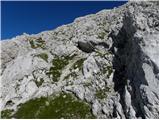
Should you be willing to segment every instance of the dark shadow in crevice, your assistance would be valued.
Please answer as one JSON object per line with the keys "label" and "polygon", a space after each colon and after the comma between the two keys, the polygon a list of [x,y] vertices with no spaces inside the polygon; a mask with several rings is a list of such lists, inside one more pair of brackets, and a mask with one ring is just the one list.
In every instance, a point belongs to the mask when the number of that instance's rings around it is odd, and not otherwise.
{"label": "dark shadow in crevice", "polygon": [[[128,73],[130,69],[128,66],[127,60],[130,60],[126,57],[132,57],[131,53],[133,48],[132,49],[132,45],[130,49],[129,50],[128,45],[129,45],[133,44],[128,42],[132,42],[128,40],[130,39],[131,40],[130,36],[127,33],[127,32],[124,27],[122,27],[117,36],[116,34],[115,36],[114,32],[115,31],[111,32],[110,36],[113,40],[113,45],[110,50],[111,50],[114,55],[113,62],[112,61],[113,67],[114,71],[115,70],[113,78],[114,86],[114,90],[119,93],[120,97],[120,101],[119,101],[121,104],[126,118],[129,118],[127,113],[126,112],[126,105],[124,99],[125,86],[127,86],[127,83],[129,79],[130,81],[130,87],[131,85],[133,92],[134,90],[138,90],[138,91],[130,93],[131,95],[132,102],[132,106],[134,106],[136,112],[136,116],[139,117],[145,118],[144,113],[144,108],[139,105],[140,104],[143,104],[143,102],[141,98],[139,88],[141,84],[146,84],[147,86],[147,83],[144,78],[140,77],[144,80],[140,80],[138,84],[137,83],[138,87],[137,85],[136,87],[134,82],[138,82],[137,81],[137,80],[138,79],[133,76],[138,74],[134,71],[133,70],[134,75],[132,75],[128,75]],[[145,76],[143,75],[144,73],[142,68],[142,64],[141,60],[137,60],[141,62],[136,64],[138,64],[138,68],[140,72],[139,74],[142,76]],[[117,49],[117,51],[114,51],[114,47],[118,48]],[[137,97],[136,92],[139,92],[139,96]],[[135,79],[136,81],[134,81]],[[144,105],[140,105],[142,106]],[[138,44],[137,45],[138,47]],[[145,83],[142,83],[143,82]]]}

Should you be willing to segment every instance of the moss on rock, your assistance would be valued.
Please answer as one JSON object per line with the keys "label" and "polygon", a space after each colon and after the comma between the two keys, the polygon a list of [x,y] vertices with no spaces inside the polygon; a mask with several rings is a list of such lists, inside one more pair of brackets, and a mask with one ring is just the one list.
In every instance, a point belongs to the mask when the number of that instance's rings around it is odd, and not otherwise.
{"label": "moss on rock", "polygon": [[46,53],[41,53],[36,56],[39,57],[45,61],[48,62],[48,54]]}
{"label": "moss on rock", "polygon": [[95,96],[99,99],[103,99],[107,97],[107,92],[110,92],[110,88],[109,87],[105,87],[105,89],[103,89],[97,90]]}
{"label": "moss on rock", "polygon": [[96,94],[95,94],[97,98],[102,99],[103,99],[107,97],[106,93],[102,90],[100,90],[96,91]]}

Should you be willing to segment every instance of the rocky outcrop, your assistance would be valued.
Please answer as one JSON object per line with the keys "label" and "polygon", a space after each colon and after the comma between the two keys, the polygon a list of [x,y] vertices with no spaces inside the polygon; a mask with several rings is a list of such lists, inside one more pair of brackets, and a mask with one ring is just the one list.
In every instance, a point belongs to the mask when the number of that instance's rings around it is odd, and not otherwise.
{"label": "rocky outcrop", "polygon": [[81,50],[88,53],[93,52],[95,48],[94,49],[94,45],[91,45],[93,44],[87,41],[86,42],[84,41],[78,41],[78,46],[77,47]]}
{"label": "rocky outcrop", "polygon": [[[75,19],[73,23],[59,27],[55,30],[47,31],[34,35],[29,35],[25,34],[11,39],[12,40],[1,41],[1,59],[2,63],[1,68],[1,91],[0,98],[1,102],[2,118],[42,118],[41,114],[47,118],[103,118],[159,118],[159,58],[158,46],[159,40],[159,31],[158,1],[149,2],[145,1],[130,2],[118,8],[110,10],[103,10],[95,14],[89,15]],[[43,112],[38,108],[33,109],[32,105],[35,101],[44,107]],[[54,106],[56,104],[61,105],[52,114],[48,105]],[[68,107],[81,105],[78,111],[71,107],[70,109],[63,107],[66,103]],[[26,113],[25,111],[29,111],[31,108],[35,114]],[[74,104],[66,101],[71,99],[76,101]],[[55,100],[61,100],[63,106],[58,102]],[[56,112],[64,113],[57,116]],[[41,99],[41,97],[45,97],[45,101]],[[61,95],[60,99],[57,95]],[[80,109],[82,105],[84,108]],[[63,92],[64,96],[61,96]],[[67,94],[67,100],[65,99]],[[65,110],[61,112],[64,108]]]}

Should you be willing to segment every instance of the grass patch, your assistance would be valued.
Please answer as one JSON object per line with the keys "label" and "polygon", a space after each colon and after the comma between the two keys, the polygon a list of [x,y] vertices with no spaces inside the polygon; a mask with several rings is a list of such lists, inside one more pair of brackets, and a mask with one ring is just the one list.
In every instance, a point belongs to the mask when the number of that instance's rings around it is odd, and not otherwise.
{"label": "grass patch", "polygon": [[78,100],[70,94],[65,93],[61,93],[59,96],[55,97],[43,97],[32,100],[29,101],[21,105],[18,110],[13,116],[14,118],[27,119],[27,118],[32,119],[36,118],[43,119],[58,119],[62,118],[69,119],[76,119],[95,118],[92,114],[90,105],[84,102],[85,101]]}
{"label": "grass patch", "polygon": [[76,78],[78,75],[77,76],[76,72],[73,72],[69,73],[66,77],[65,75],[64,80],[69,79],[71,77]]}
{"label": "grass patch", "polygon": [[14,111],[13,109],[5,109],[7,110],[2,110],[1,113],[1,118],[4,119],[10,119],[11,118]]}
{"label": "grass patch", "polygon": [[107,87],[104,89],[97,90],[95,96],[99,99],[103,99],[107,97],[107,92],[110,92],[110,88],[108,87]]}
{"label": "grass patch", "polygon": [[110,51],[103,53],[97,50],[96,51],[97,55],[95,56],[106,57],[104,56],[112,54]]}
{"label": "grass patch", "polygon": [[44,40],[40,37],[41,38],[30,38],[29,41],[31,48],[36,49],[36,48],[40,48],[45,49],[45,44],[46,44]]}
{"label": "grass patch", "polygon": [[96,91],[96,94],[95,94],[97,98],[102,99],[103,99],[107,97],[106,93],[102,90],[100,90]]}
{"label": "grass patch", "polygon": [[108,79],[113,72],[113,70],[112,66],[107,66],[107,72],[108,70],[107,78],[108,76]]}
{"label": "grass patch", "polygon": [[40,53],[42,54],[38,54],[37,57],[39,57],[45,61],[48,62],[48,54],[44,53]]}
{"label": "grass patch", "polygon": [[104,38],[106,34],[104,31],[99,33],[98,34],[98,38],[103,39],[104,39]]}
{"label": "grass patch", "polygon": [[63,68],[68,64],[69,64],[69,62],[72,58],[73,60],[74,55],[72,56],[68,56],[58,57],[58,56],[52,60],[52,65],[54,65],[50,68],[49,72],[45,73],[48,75],[52,75],[52,78],[53,82],[57,82],[59,79]]}
{"label": "grass patch", "polygon": [[80,71],[83,67],[83,62],[84,62],[86,58],[82,58],[80,59],[73,64],[72,68],[77,69],[78,67]]}
{"label": "grass patch", "polygon": [[105,74],[107,73],[107,77],[108,79],[113,72],[113,70],[112,66],[107,66],[107,65],[103,68],[102,73]]}
{"label": "grass patch", "polygon": [[87,82],[82,85],[85,87],[87,87],[92,86],[92,82]]}
{"label": "grass patch", "polygon": [[33,40],[29,40],[31,47],[31,48],[35,49],[36,48],[35,44]]}
{"label": "grass patch", "polygon": [[69,77],[77,78],[76,77],[78,76],[76,72],[72,72],[71,73],[72,69],[76,69],[79,68],[77,69],[82,70],[83,66],[83,61],[84,63],[85,58],[84,58],[77,60],[70,69],[70,73],[66,76],[65,75],[64,80],[69,79]]}
{"label": "grass patch", "polygon": [[39,82],[37,79],[35,82],[37,86],[38,87],[39,87],[43,84],[44,80],[43,78],[40,78]]}

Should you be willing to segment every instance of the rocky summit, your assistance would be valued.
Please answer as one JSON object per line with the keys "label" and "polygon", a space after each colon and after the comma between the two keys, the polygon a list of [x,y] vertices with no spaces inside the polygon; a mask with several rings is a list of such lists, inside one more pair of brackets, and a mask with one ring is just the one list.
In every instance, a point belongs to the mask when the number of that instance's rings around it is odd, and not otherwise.
{"label": "rocky summit", "polygon": [[1,41],[1,92],[0,96],[1,118],[78,118],[95,118],[99,119],[116,118],[159,118],[159,34],[159,5],[158,1],[130,1],[125,4],[117,8],[103,10],[95,14],[91,14],[83,17],[76,18],[73,23],[61,26],[53,30],[41,32],[41,33],[33,35],[24,34],[11,39]]}

